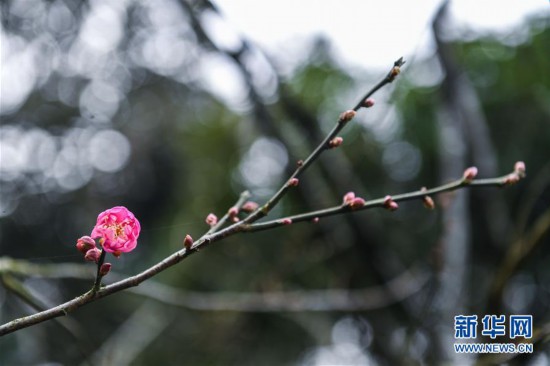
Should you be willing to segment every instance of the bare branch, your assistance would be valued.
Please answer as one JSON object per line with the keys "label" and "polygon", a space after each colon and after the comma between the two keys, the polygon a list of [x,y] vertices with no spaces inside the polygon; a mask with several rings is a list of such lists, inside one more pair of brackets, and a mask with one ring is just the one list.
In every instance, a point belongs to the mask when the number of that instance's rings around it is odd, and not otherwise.
{"label": "bare branch", "polygon": [[[342,205],[271,221],[255,224],[255,222],[268,214],[282,198],[289,189],[299,184],[298,178],[324,151],[333,147],[330,143],[345,126],[355,115],[356,111],[362,107],[369,107],[373,105],[367,98],[386,84],[391,83],[399,73],[404,62],[402,58],[396,61],[386,77],[370,90],[354,109],[342,113],[335,126],[324,139],[304,161],[300,163],[294,172],[287,181],[264,205],[253,212],[244,219],[221,229],[229,218],[236,218],[234,211],[230,209],[226,215],[218,223],[213,225],[201,238],[167,257],[158,263],[138,274],[103,287],[98,286],[100,278],[90,291],[67,302],[44,311],[17,319],[0,326],[0,336],[64,315],[94,301],[117,292],[134,287],[163,271],[175,265],[194,253],[217,241],[240,232],[247,232],[264,230],[299,221],[305,221],[320,217],[346,213],[352,211],[376,207],[384,207],[391,210],[397,209],[397,202],[418,199],[424,199],[429,195],[474,186],[502,186],[516,182],[524,175],[524,171],[517,171],[504,177],[474,180],[477,169],[469,168],[465,173],[463,178],[448,184],[427,190],[422,190],[374,200],[366,202],[361,198],[356,198],[350,202],[346,202]],[[235,205],[238,211],[249,197],[248,192],[244,192]],[[341,297],[334,293],[336,299]]]}
{"label": "bare branch", "polygon": [[[392,201],[397,202],[415,200],[424,200],[425,197],[445,192],[454,191],[462,188],[475,187],[502,187],[510,184],[510,174],[495,178],[473,180],[469,182],[463,179],[459,179],[444,185],[439,186],[429,189],[423,189],[412,192],[390,196]],[[344,202],[341,205],[319,210],[285,217],[293,223],[307,221],[313,221],[319,218],[336,215],[352,211],[359,211],[377,207],[388,208],[386,202],[388,198],[386,197],[363,202],[360,206],[352,206]],[[241,230],[249,232],[261,231],[289,224],[283,219],[273,220],[244,226]]]}

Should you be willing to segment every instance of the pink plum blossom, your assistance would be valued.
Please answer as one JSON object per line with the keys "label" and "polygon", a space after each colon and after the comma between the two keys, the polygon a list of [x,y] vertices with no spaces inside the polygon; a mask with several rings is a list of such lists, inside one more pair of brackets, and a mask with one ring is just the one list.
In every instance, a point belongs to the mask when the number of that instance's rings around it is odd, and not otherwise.
{"label": "pink plum blossom", "polygon": [[106,252],[112,253],[117,256],[124,252],[129,252],[135,249],[140,232],[140,223],[135,217],[133,213],[129,211],[126,207],[120,206],[116,206],[99,214],[96,224],[91,234],[91,238],[101,238],[100,242]]}

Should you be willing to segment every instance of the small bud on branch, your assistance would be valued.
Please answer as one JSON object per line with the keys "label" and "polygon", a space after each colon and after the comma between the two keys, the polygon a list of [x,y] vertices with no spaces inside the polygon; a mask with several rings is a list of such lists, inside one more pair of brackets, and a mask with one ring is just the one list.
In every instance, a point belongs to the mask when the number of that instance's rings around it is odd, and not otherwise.
{"label": "small bud on branch", "polygon": [[234,206],[228,210],[228,215],[231,219],[232,218],[237,216],[239,212],[239,208],[238,208]]}
{"label": "small bud on branch", "polygon": [[84,259],[87,261],[93,262],[97,263],[100,257],[101,253],[101,251],[97,248],[92,248],[86,252]]}
{"label": "small bud on branch", "polygon": [[259,206],[258,203],[252,201],[248,201],[244,203],[241,209],[245,212],[248,213],[255,211]]}
{"label": "small bud on branch", "polygon": [[405,62],[402,57],[395,62],[393,67],[387,77],[389,82],[393,82],[394,79],[399,75],[401,71],[400,67],[404,65],[406,63]]}
{"label": "small bud on branch", "polygon": [[85,254],[91,249],[96,248],[96,244],[94,240],[89,236],[83,236],[77,240],[76,248],[83,254]]}
{"label": "small bud on branch", "polygon": [[[433,200],[430,196],[427,195],[423,197],[423,204],[425,208],[432,210],[435,208],[435,204]],[[422,187],[421,190],[422,192],[427,191],[426,187]]]}
{"label": "small bud on branch", "polygon": [[341,113],[339,117],[339,122],[342,123],[346,123],[350,121],[356,116],[356,112],[353,110],[348,110],[346,111]]}
{"label": "small bud on branch", "polygon": [[108,274],[111,269],[112,266],[111,263],[103,263],[100,268],[99,270],[99,274],[100,276],[104,276]]}
{"label": "small bud on branch", "polygon": [[360,209],[361,208],[365,205],[365,201],[363,198],[359,197],[355,197],[351,202],[349,205],[352,210]]}
{"label": "small bud on branch", "polygon": [[397,210],[399,206],[398,205],[392,198],[390,195],[386,195],[384,199],[384,207],[389,210],[392,211],[393,211]]}
{"label": "small bud on branch", "polygon": [[205,220],[205,221],[209,226],[213,226],[217,224],[218,220],[217,216],[212,213],[208,214]]}
{"label": "small bud on branch", "polygon": [[288,182],[288,186],[290,187],[294,187],[298,186],[299,182],[299,179],[297,178],[291,178]]}
{"label": "small bud on branch", "polygon": [[514,171],[520,178],[524,178],[526,175],[526,167],[524,162],[523,161],[520,161],[516,162],[514,167]]}
{"label": "small bud on branch", "polygon": [[375,102],[376,101],[372,98],[368,98],[363,102],[363,106],[366,108],[369,108],[373,106],[374,106]]}
{"label": "small bud on branch", "polygon": [[355,193],[350,191],[351,192],[346,193],[343,197],[343,204],[348,205],[350,205],[353,201],[355,198]]}
{"label": "small bud on branch", "polygon": [[329,141],[328,147],[329,145],[329,148],[335,148],[341,146],[343,142],[343,138],[339,136],[338,136]]}
{"label": "small bud on branch", "polygon": [[187,250],[191,249],[192,246],[194,241],[193,242],[193,238],[188,234],[184,237],[183,245]]}
{"label": "small bud on branch", "polygon": [[470,183],[474,180],[478,173],[478,169],[475,167],[470,167],[466,169],[463,174],[463,182],[466,183]]}

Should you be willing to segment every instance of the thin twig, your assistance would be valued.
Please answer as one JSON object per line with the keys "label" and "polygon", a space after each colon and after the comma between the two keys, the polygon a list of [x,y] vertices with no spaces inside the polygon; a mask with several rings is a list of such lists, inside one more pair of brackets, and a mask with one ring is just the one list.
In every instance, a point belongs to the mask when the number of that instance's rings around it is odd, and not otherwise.
{"label": "thin twig", "polygon": [[[245,224],[251,224],[268,214],[271,210],[280,200],[291,187],[290,181],[295,178],[299,178],[300,176],[325,150],[330,149],[330,143],[345,126],[350,121],[343,118],[340,118],[332,129],[324,139],[304,161],[300,163],[294,172],[287,181],[265,204],[247,217],[244,221]],[[385,78],[368,91],[365,96],[361,99],[353,109],[353,111],[357,111],[361,108],[365,106],[366,99],[372,95],[382,87],[392,82],[400,72],[400,68],[405,62],[402,57],[394,62],[394,65]]]}
{"label": "thin twig", "polygon": [[101,272],[101,267],[103,264],[105,259],[106,253],[105,248],[104,250],[102,247],[100,256],[97,263],[97,267],[96,278],[93,286],[92,289],[93,292],[97,292],[99,289],[101,285],[101,280],[103,276]]}
{"label": "thin twig", "polygon": [[[474,180],[468,183],[463,179],[459,179],[444,185],[425,190],[420,190],[408,193],[400,194],[391,197],[392,201],[397,202],[415,200],[422,200],[425,196],[435,195],[443,192],[454,191],[461,188],[474,187],[502,187],[508,184],[507,180],[509,176],[508,174],[503,176],[495,178]],[[352,211],[359,211],[377,207],[386,208],[385,204],[386,198],[380,198],[366,201],[362,207],[357,207],[351,208],[349,204],[344,203],[340,205],[318,210],[286,217],[292,223],[307,221],[311,221],[317,218],[331,216]],[[246,225],[241,230],[247,232],[253,232],[265,230],[285,225],[289,222],[282,219],[277,219],[254,224]]]}
{"label": "thin twig", "polygon": [[369,91],[365,95],[357,104],[352,110],[357,111],[362,107],[364,102],[377,91],[381,88],[387,84],[392,83],[400,72],[400,68],[404,65],[406,61],[402,57],[394,62],[394,66],[388,73],[384,79],[382,80]]}

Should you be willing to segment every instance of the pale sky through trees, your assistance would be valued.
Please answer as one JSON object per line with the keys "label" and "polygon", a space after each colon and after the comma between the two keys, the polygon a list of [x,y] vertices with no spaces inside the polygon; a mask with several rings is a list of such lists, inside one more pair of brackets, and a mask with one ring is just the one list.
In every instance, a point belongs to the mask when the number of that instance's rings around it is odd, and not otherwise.
{"label": "pale sky through trees", "polygon": [[[441,4],[441,0],[409,1],[392,1],[354,0],[348,1],[282,0],[275,2],[244,0],[220,0],[216,2],[228,22],[237,30],[278,56],[283,52],[298,52],[304,41],[316,34],[322,34],[331,40],[346,62],[365,67],[386,67],[388,61],[402,54],[410,54],[416,51],[426,52],[426,46],[430,46],[430,21],[437,7]],[[505,32],[518,27],[527,16],[550,11],[550,3],[546,0],[523,0],[519,1],[499,0],[459,0],[451,3],[452,14],[464,30],[469,29],[494,32]]]}
{"label": "pale sky through trees", "polygon": [[[344,68],[350,67],[373,72],[383,72],[389,63],[403,55],[409,62],[409,67],[417,60],[433,55],[434,50],[430,27],[433,15],[441,4],[441,0],[409,1],[388,1],[358,0],[342,1],[328,0],[324,1],[306,0],[301,1],[285,0],[274,2],[243,0],[222,0],[214,2],[224,18],[206,15],[203,24],[210,36],[220,48],[237,49],[242,35],[260,48],[277,64],[278,71],[287,76],[309,55],[314,38],[321,35],[329,40],[332,48],[339,55],[338,60]],[[478,37],[481,31],[496,35],[506,44],[513,46],[525,42],[528,37],[528,30],[524,21],[530,16],[540,15],[543,11],[550,13],[550,2],[542,0],[503,1],[495,0],[463,0],[451,2],[452,17],[457,23],[451,28],[462,38]],[[227,61],[213,58],[205,61],[203,68],[209,72],[202,73],[208,90],[219,97],[234,110],[239,110],[247,92],[241,80],[236,80],[233,68]],[[425,78],[429,75],[423,74],[423,82],[432,83]],[[432,77],[437,79],[441,76],[436,72]]]}

